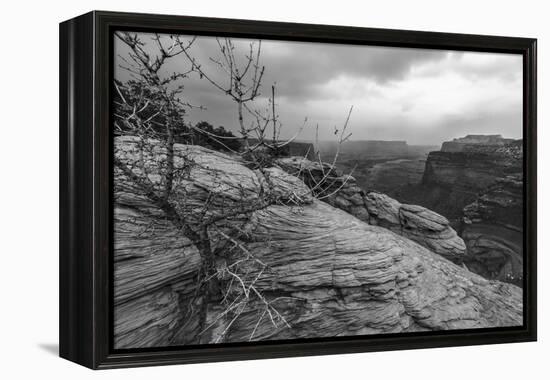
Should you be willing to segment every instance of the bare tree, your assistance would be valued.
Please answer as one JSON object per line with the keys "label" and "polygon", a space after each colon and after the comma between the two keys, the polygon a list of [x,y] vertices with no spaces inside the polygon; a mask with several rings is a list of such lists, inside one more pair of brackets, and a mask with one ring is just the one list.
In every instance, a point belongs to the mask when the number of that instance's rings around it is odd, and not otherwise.
{"label": "bare tree", "polygon": [[[265,149],[269,150],[271,155],[276,155],[282,147],[289,144],[299,136],[307,122],[306,118],[293,137],[282,142],[279,139],[282,126],[276,111],[275,93],[276,89],[275,83],[271,87],[271,92],[266,109],[262,111],[255,109],[254,103],[261,94],[260,92],[262,81],[265,71],[265,66],[261,65],[261,41],[251,42],[248,47],[248,52],[244,54],[244,60],[239,60],[237,48],[230,38],[216,38],[220,53],[220,57],[209,57],[210,62],[214,63],[218,69],[225,74],[227,82],[217,80],[203,68],[201,64],[185,49],[184,54],[192,64],[192,70],[198,72],[201,78],[205,78],[214,87],[224,94],[230,97],[236,104],[236,111],[240,136],[243,142],[243,156],[258,168],[266,165],[260,161],[265,157],[264,153]],[[245,118],[245,113],[252,117],[252,121],[247,125]],[[268,126],[272,126],[272,139],[268,137]],[[253,137],[255,142],[251,143]]]}
{"label": "bare tree", "polygon": [[[216,82],[190,53],[195,38],[185,41],[178,36],[153,35],[147,46],[137,34],[118,32],[114,35],[129,48],[128,56],[119,56],[122,62],[120,66],[131,78],[125,82],[115,81],[115,131],[122,135],[132,135],[136,139],[135,150],[131,159],[125,159],[125,153],[115,154],[114,163],[118,171],[163,214],[197,248],[201,261],[193,297],[186,306],[187,319],[198,318],[198,341],[223,341],[240,315],[254,305],[262,305],[254,328],[249,336],[252,341],[260,324],[267,317],[274,329],[289,328],[290,324],[274,305],[281,297],[270,298],[255,285],[262,275],[272,269],[249,251],[243,243],[250,239],[251,231],[246,228],[253,213],[276,204],[300,206],[306,194],[282,194],[276,191],[268,170],[281,148],[295,140],[306,124],[307,117],[291,139],[280,141],[281,125],[276,109],[276,88],[273,84],[266,109],[262,112],[255,109],[254,102],[259,96],[265,67],[260,64],[261,42],[250,44],[243,63],[239,64],[235,44],[229,39],[217,40],[221,57],[209,59],[227,76],[227,83]],[[232,190],[240,194],[237,201],[229,201],[220,193],[210,190],[203,199],[197,199],[196,194],[189,194],[186,185],[193,181],[192,171],[201,166],[187,150],[175,147],[176,141],[184,142],[193,132],[204,133],[229,151],[239,155],[261,173],[266,183],[265,189],[252,202],[247,198],[245,190],[237,183]],[[235,102],[243,148],[239,153],[223,142],[233,138],[200,129],[185,122],[187,111],[192,107],[204,108],[182,100],[185,81],[195,74],[207,80]],[[179,55],[187,57],[191,67],[178,73],[165,74],[165,62]],[[224,309],[208,322],[208,302],[216,299]],[[349,137],[345,133],[351,113],[351,109],[339,136],[339,145]],[[223,318],[225,328],[212,337],[207,334]],[[214,168],[205,168],[212,174],[212,189],[221,183]],[[321,198],[323,186],[326,177],[313,186],[313,192]],[[253,120],[246,127],[244,113]]]}
{"label": "bare tree", "polygon": [[217,65],[220,70],[227,74],[228,80],[226,84],[219,83],[203,70],[195,58],[190,55],[188,51],[184,50],[184,53],[192,64],[192,69],[200,73],[201,78],[205,78],[216,88],[229,96],[236,102],[238,119],[241,135],[244,141],[246,147],[248,143],[248,137],[251,130],[245,126],[244,117],[244,113],[248,103],[254,101],[259,94],[260,85],[266,67],[260,65],[261,44],[261,40],[256,48],[254,43],[250,43],[248,55],[243,65],[240,65],[235,54],[235,46],[231,39],[225,37],[223,40],[216,38],[221,54],[221,58],[210,58],[211,61]]}

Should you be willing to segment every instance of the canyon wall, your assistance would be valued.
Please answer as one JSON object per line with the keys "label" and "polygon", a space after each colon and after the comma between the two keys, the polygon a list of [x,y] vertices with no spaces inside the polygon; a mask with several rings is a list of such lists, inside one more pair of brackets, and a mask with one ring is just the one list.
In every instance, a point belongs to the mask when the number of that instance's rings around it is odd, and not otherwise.
{"label": "canyon wall", "polygon": [[446,209],[446,214],[456,217],[455,226],[468,248],[464,263],[472,270],[488,278],[501,280],[521,285],[523,256],[522,242],[523,236],[522,211],[523,203],[522,182],[523,162],[523,141],[503,138],[499,135],[469,135],[443,144],[441,151],[430,152],[426,164],[422,183],[427,197],[437,195],[438,208]]}
{"label": "canyon wall", "polygon": [[485,189],[497,179],[510,174],[514,174],[522,171],[522,140],[516,140],[505,145],[467,144],[462,144],[460,151],[440,151],[430,152],[427,159],[424,175],[422,180],[423,184],[449,188],[454,191],[467,193],[475,195],[479,191]]}

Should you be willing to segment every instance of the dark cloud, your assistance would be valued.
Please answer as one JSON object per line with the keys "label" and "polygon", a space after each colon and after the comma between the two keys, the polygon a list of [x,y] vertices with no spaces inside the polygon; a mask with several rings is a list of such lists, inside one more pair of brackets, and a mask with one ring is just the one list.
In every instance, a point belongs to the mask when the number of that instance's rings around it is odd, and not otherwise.
{"label": "dark cloud", "polygon": [[[263,81],[263,93],[256,101],[256,108],[264,108],[271,83],[276,83],[279,114],[287,129],[286,135],[290,137],[307,116],[311,123],[302,138],[307,140],[313,137],[314,125],[319,124],[321,138],[331,138],[333,126],[341,124],[351,103],[356,106],[350,125],[353,129],[353,139],[403,139],[415,144],[433,144],[469,133],[498,133],[511,137],[521,137],[521,56],[516,55],[461,52],[434,50],[270,41],[262,41],[261,62],[266,69]],[[190,122],[206,120],[216,126],[221,125],[237,131],[236,104],[204,79],[194,76],[185,82],[184,99],[190,103],[206,106],[207,111],[191,110],[188,115]],[[228,82],[227,77],[211,59],[221,56],[215,38],[198,37],[190,52],[211,78],[223,85]],[[182,55],[168,62],[164,74],[186,71],[190,66],[189,61]],[[236,55],[243,57],[252,41],[235,39]],[[149,35],[142,35],[142,40],[146,42],[145,49],[155,51]],[[123,56],[129,52],[119,41],[114,49]],[[118,69],[116,78],[127,79],[127,74]]]}
{"label": "dark cloud", "polygon": [[[270,41],[262,41],[261,64],[265,66],[264,84],[269,85],[276,83],[279,96],[287,97],[300,101],[318,93],[321,87],[332,80],[342,76],[370,79],[379,84],[384,84],[391,81],[402,80],[408,75],[415,64],[431,61],[438,61],[444,59],[448,52],[428,49],[412,49],[349,45]],[[211,60],[220,58],[219,47],[214,37],[198,37],[190,52],[207,72],[216,80],[223,83],[225,76]],[[187,63],[183,57],[166,63],[166,73],[187,67]],[[247,55],[250,40],[233,39],[237,49],[237,56]],[[147,42],[151,37],[143,34],[143,40]],[[154,46],[150,43],[145,46],[154,51]],[[258,46],[258,41],[253,42]]]}
{"label": "dark cloud", "polygon": [[[410,72],[414,65],[421,62],[442,60],[447,52],[430,50],[406,49],[325,44],[267,42],[273,50],[265,48],[264,61],[268,68],[267,78],[277,82],[277,87],[281,95],[300,101],[318,93],[321,87],[332,80],[342,76],[347,76],[359,79],[369,79],[379,84],[384,84],[391,81],[404,79]],[[287,44],[282,50],[284,54],[277,53],[277,48]]]}
{"label": "dark cloud", "polygon": [[495,79],[505,82],[518,81],[522,80],[522,56],[517,54],[493,54],[469,52],[449,52],[446,57],[446,64],[442,65],[429,65],[418,72],[417,75],[422,76],[429,76],[433,77],[442,75],[446,73],[452,72],[472,81]]}
{"label": "dark cloud", "polygon": [[460,113],[448,115],[444,115],[438,123],[433,133],[442,141],[449,138],[446,136],[463,136],[467,134],[477,134],[480,130],[487,134],[500,134],[506,137],[515,138],[521,138],[521,128],[517,129],[522,125],[522,113],[520,107],[511,107],[500,110],[497,112],[489,110],[479,110],[466,114]]}

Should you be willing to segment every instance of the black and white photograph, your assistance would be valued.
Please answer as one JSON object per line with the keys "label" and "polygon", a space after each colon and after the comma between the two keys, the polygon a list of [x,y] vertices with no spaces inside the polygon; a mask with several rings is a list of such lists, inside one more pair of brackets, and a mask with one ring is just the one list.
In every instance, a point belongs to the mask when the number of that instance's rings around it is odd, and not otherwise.
{"label": "black and white photograph", "polygon": [[112,36],[113,60],[110,119],[112,134],[113,348],[134,349],[382,335],[504,328],[524,325],[524,245],[523,58],[521,54],[239,38],[115,30]]}
{"label": "black and white photograph", "polygon": [[2,362],[0,379],[113,380],[189,379],[246,380],[339,380],[347,374],[378,380],[538,380],[547,371],[550,334],[544,312],[550,310],[550,264],[546,252],[550,251],[550,147],[550,74],[550,33],[546,3],[538,1],[418,0],[313,2],[292,0],[260,1],[92,0],[43,2],[38,0],[4,2],[2,29],[2,223]]}

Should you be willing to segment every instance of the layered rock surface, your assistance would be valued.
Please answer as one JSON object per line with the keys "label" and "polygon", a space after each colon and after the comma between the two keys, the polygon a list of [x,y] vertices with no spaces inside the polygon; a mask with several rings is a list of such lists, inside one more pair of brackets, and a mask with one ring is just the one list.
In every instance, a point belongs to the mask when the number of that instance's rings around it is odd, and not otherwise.
{"label": "layered rock surface", "polygon": [[450,227],[449,222],[446,218],[436,213],[421,206],[415,205],[402,204],[395,200],[383,194],[374,192],[370,192],[365,195],[365,204],[369,213],[369,224],[382,226],[410,239],[424,246],[434,252],[456,263],[461,263],[466,252],[466,247],[462,238],[459,237],[454,229]]}
{"label": "layered rock surface", "polygon": [[[191,316],[183,323],[180,303],[186,303],[191,299],[200,263],[200,257],[197,250],[190,241],[183,236],[175,225],[167,219],[163,212],[153,205],[137,186],[119,171],[115,169],[114,232],[114,320],[115,348],[166,346],[170,342],[178,331],[186,325],[197,325],[197,319]],[[130,147],[131,141],[117,137],[116,142],[118,146]]]}
{"label": "layered rock surface", "polygon": [[[309,195],[309,190],[302,181],[275,168],[263,173],[246,168],[238,159],[200,147],[176,145],[177,161],[191,159],[197,162],[181,185],[196,204],[201,204],[215,191],[214,213],[229,202],[252,202],[265,188],[266,183],[273,184],[273,191],[289,195],[289,204],[276,204],[255,211],[248,219],[246,228],[255,232],[238,242],[269,268],[258,277],[256,286],[289,324],[275,326],[265,314],[265,304],[253,298],[233,324],[228,316],[222,317],[219,299],[200,301],[208,303],[208,320],[213,327],[201,337],[200,342],[214,342],[218,333],[225,330],[224,341],[239,341],[333,336],[522,325],[522,291],[514,285],[487,280],[456,265],[424,247],[383,227],[372,225]],[[199,342],[196,317],[190,309],[190,298],[196,288],[197,273],[201,260],[198,251],[162,211],[158,210],[124,173],[117,170],[115,174],[115,233],[114,237],[115,283],[115,348],[126,348],[175,345]],[[117,158],[129,163],[136,159],[136,139],[116,138],[115,145]],[[420,218],[436,225],[444,221],[423,214]],[[211,229],[209,236],[215,243],[217,232]],[[409,220],[417,220],[416,216],[406,215]],[[423,212],[407,209],[414,215]],[[151,181],[160,180],[151,174]]]}
{"label": "layered rock surface", "polygon": [[[271,270],[257,283],[271,299],[280,299],[274,304],[285,317],[291,327],[274,330],[269,318],[260,321],[252,339],[274,339],[334,336],[513,325],[521,320],[521,291],[512,285],[488,281],[457,266],[411,241],[382,228],[369,225],[322,202],[315,201],[297,215],[287,207],[272,207],[257,213],[255,221],[261,226],[257,237],[260,241],[248,243],[247,247],[268,264]],[[238,341],[251,339],[253,326],[258,322],[261,309],[260,304],[245,313],[236,323],[228,338]]]}

